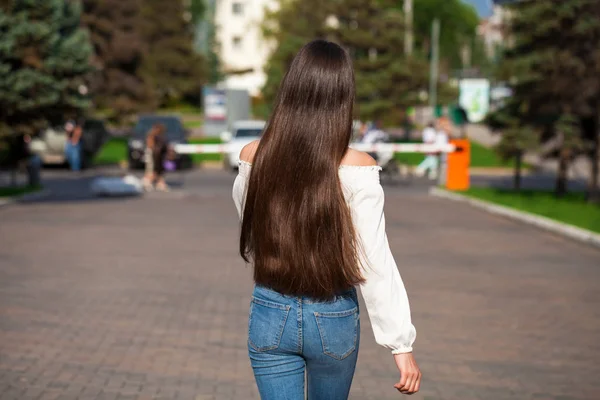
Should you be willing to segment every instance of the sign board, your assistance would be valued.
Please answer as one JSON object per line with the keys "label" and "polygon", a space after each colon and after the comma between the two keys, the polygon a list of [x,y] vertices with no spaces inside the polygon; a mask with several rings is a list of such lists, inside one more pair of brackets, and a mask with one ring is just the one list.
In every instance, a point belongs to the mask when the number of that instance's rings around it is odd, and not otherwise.
{"label": "sign board", "polygon": [[488,113],[490,105],[490,82],[485,79],[464,79],[460,81],[459,90],[460,90],[459,101],[460,106],[465,110],[469,122],[476,123],[483,121]]}
{"label": "sign board", "polygon": [[214,88],[206,87],[203,89],[204,105],[204,112],[206,121],[225,121],[227,117],[227,109],[226,94],[225,90],[216,89]]}

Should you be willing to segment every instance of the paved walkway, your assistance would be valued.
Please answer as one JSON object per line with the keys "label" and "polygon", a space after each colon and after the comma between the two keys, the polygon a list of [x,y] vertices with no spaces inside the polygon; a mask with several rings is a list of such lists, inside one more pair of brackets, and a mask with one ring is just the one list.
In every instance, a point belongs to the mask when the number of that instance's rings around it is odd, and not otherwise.
{"label": "paved walkway", "polygon": [[[68,201],[77,187],[76,182],[44,203],[11,206],[0,210],[0,400],[66,399],[158,399],[221,400],[258,398],[246,354],[247,311],[252,284],[250,273],[236,254],[237,219],[229,196],[232,176],[221,171],[203,171],[187,175],[183,189],[169,194],[152,194],[142,199],[97,201],[83,195]],[[600,251],[454,203],[428,197],[422,187],[387,189],[388,236],[410,294],[417,331],[416,354],[425,375],[421,395],[412,398],[439,399],[599,399],[600,389]],[[389,353],[375,344],[366,315],[363,311],[363,339],[351,399],[387,400],[400,398],[392,387],[397,377]]]}

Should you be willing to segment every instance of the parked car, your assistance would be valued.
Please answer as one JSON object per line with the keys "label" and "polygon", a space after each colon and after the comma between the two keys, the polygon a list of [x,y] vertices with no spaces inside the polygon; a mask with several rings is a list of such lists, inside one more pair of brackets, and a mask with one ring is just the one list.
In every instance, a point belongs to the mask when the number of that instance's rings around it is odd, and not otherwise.
{"label": "parked car", "polygon": [[[38,155],[44,164],[65,164],[67,161],[65,154],[65,149],[67,141],[67,135],[63,126],[51,127],[44,130],[38,135],[31,140],[30,147],[31,152]],[[105,126],[104,121],[99,119],[86,119],[83,124],[82,129],[81,145],[82,167],[88,167],[92,165],[94,157],[99,151],[109,136],[109,133]]]}
{"label": "parked car", "polygon": [[[143,168],[145,163],[144,160],[144,155],[146,144],[146,138],[148,133],[155,124],[159,123],[164,125],[166,130],[165,134],[168,142],[171,147],[177,144],[183,144],[187,143],[187,133],[180,119],[175,116],[153,115],[145,115],[140,117],[131,134],[128,143],[128,158],[130,168],[135,169]],[[174,161],[177,169],[183,169],[192,167],[192,161],[190,156],[186,154],[176,154]]]}
{"label": "parked car", "polygon": [[253,120],[251,121],[238,121],[233,124],[231,132],[222,132],[221,137],[222,141],[229,144],[230,146],[225,158],[225,167],[234,171],[238,169],[239,159],[240,153],[243,147],[255,140],[260,139],[266,125],[266,121],[259,121]]}

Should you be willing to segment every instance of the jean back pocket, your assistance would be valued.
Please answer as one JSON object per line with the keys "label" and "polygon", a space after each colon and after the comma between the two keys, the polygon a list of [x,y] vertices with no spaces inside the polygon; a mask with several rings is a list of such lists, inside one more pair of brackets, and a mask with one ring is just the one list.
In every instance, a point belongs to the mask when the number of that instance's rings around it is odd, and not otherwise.
{"label": "jean back pocket", "polygon": [[289,311],[290,306],[259,299],[253,297],[251,303],[249,319],[249,328],[248,343],[254,350],[260,352],[277,349],[279,346]]}
{"label": "jean back pocket", "polygon": [[357,346],[358,330],[359,329],[358,308],[354,308],[350,310],[341,312],[314,312],[318,328],[322,343],[324,355],[325,354],[335,359],[341,360],[347,357],[354,352]]}

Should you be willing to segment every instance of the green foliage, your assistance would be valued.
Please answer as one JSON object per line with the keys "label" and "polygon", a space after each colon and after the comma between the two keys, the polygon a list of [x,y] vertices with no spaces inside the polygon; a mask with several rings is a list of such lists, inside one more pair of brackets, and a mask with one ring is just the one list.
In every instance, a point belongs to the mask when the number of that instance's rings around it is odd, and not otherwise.
{"label": "green foliage", "polygon": [[111,110],[106,117],[112,120],[121,121],[126,117],[136,112],[153,108],[153,102],[151,89],[149,85],[140,75],[140,69],[144,54],[145,46],[139,32],[139,24],[140,0],[83,0],[83,11],[82,22],[89,30],[94,48],[94,56],[93,60],[96,70],[89,78],[95,102],[96,108]]}
{"label": "green foliage", "polygon": [[31,0],[14,0],[6,3],[0,9],[0,134],[34,134],[49,123],[60,123],[65,116],[75,117],[79,115],[89,106],[90,102],[82,89],[85,84],[85,77],[91,69],[89,61],[92,51],[87,32],[79,27],[80,11],[79,3],[60,0],[49,0],[42,2]]}
{"label": "green foliage", "polygon": [[[460,0],[414,0],[414,20],[413,24],[414,28],[415,46],[425,53],[429,53],[431,45],[430,41],[432,21],[436,18],[440,18],[441,24],[440,47],[440,58],[444,63],[447,69],[458,69],[462,67],[461,54],[464,46],[470,47],[473,55],[473,61],[478,65],[486,58],[479,52],[481,45],[476,39],[476,30],[479,23],[479,18],[475,9]],[[400,6],[404,1],[400,0]]]}
{"label": "green foliage", "polygon": [[190,22],[185,20],[185,9],[183,1],[143,0],[140,12],[140,33],[146,49],[142,63],[141,76],[149,83],[153,90],[153,96],[156,102],[160,106],[168,103],[174,99],[180,99],[187,96],[199,98],[202,85],[206,79],[207,72],[204,58],[196,53],[193,48],[193,27]]}
{"label": "green foliage", "polygon": [[539,145],[539,133],[531,125],[524,125],[520,119],[506,115],[505,116],[505,128],[502,135],[501,140],[496,149],[500,155],[505,161],[521,155],[527,151],[534,149]]}
{"label": "green foliage", "polygon": [[[370,0],[342,0],[325,2],[316,0],[281,0],[279,10],[267,14],[263,27],[265,38],[278,44],[269,60],[266,68],[267,80],[263,93],[267,104],[272,104],[275,98],[278,86],[297,51],[306,43],[316,38],[325,38],[335,41],[348,49],[354,61],[357,98],[357,116],[363,119],[380,119],[389,124],[397,124],[401,121],[406,108],[421,103],[418,93],[428,88],[429,66],[424,53],[417,51],[408,60],[404,54],[404,37],[403,16],[395,6],[396,1]],[[440,84],[439,95],[441,101],[447,101],[456,99],[457,92],[444,84]]]}
{"label": "green foliage", "polygon": [[[510,117],[518,119],[520,125],[533,126],[544,131],[543,140],[555,140],[559,146],[560,167],[556,193],[562,193],[566,185],[568,163],[571,157],[587,149],[582,138],[595,138],[600,101],[600,2],[593,0],[573,0],[569,1],[549,0],[520,2],[512,6],[512,15],[510,26],[514,44],[505,54],[499,77],[514,83],[514,97],[504,110]],[[597,122],[585,125],[581,122],[590,118]],[[582,126],[588,127],[588,131],[582,130]]]}
{"label": "green foliage", "polygon": [[276,46],[269,59],[265,68],[267,79],[262,91],[266,104],[273,104],[280,83],[293,58],[302,46],[311,40],[326,37],[326,21],[329,14],[329,7],[327,2],[318,0],[280,0],[279,9],[275,11],[267,10],[263,23],[263,35],[265,40],[273,42]]}
{"label": "green foliage", "polygon": [[190,13],[191,18],[190,22],[193,24],[199,23],[198,22],[203,19],[206,13],[206,7],[205,0],[190,0],[188,12]]}
{"label": "green foliage", "polygon": [[182,1],[170,2],[155,0],[83,0],[84,12],[83,23],[90,30],[95,51],[94,64],[98,66],[98,71],[90,77],[95,97],[96,106],[114,111],[107,117],[119,121],[140,111],[149,111],[159,107],[190,99],[198,101],[202,84],[206,75],[206,61],[193,50],[193,24],[204,15],[204,0],[194,0],[186,7]]}

